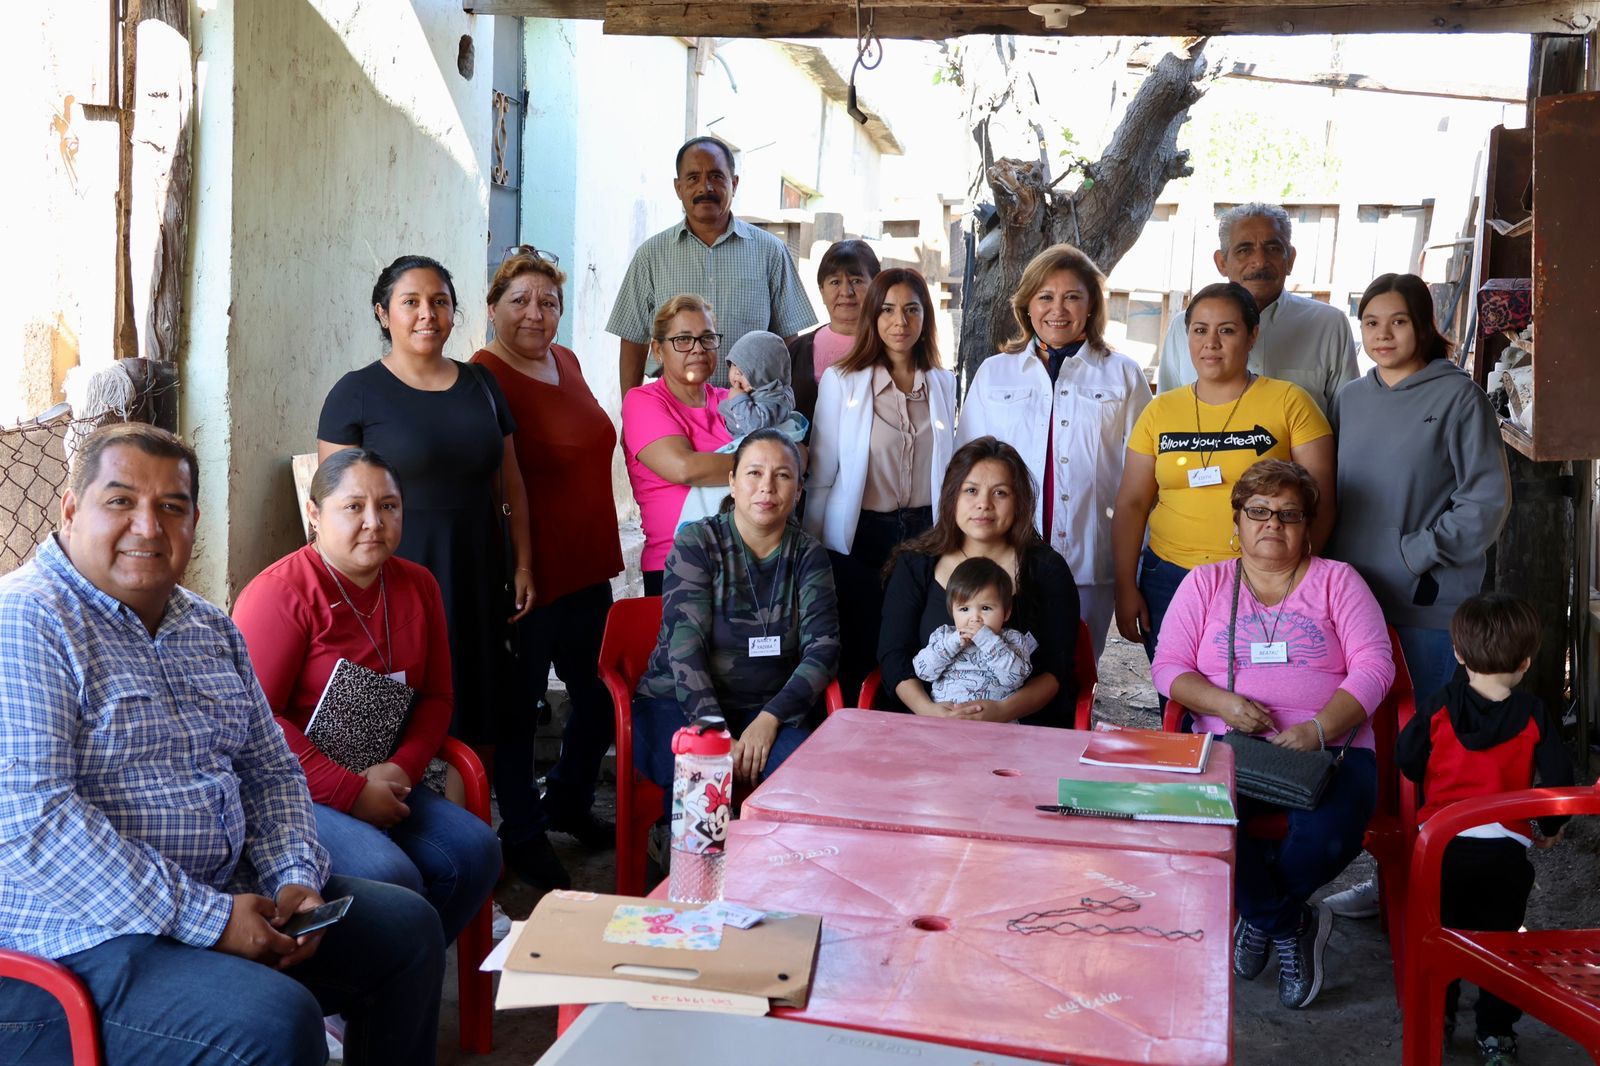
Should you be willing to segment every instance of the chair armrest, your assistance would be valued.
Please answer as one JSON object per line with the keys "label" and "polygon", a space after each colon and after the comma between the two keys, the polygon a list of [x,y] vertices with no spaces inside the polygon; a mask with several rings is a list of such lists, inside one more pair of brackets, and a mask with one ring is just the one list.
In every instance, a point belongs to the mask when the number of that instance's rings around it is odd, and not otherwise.
{"label": "chair armrest", "polygon": [[1163,716],[1162,730],[1166,732],[1183,732],[1184,717],[1188,712],[1181,704],[1174,700],[1168,699]]}
{"label": "chair armrest", "polygon": [[824,703],[826,716],[831,716],[844,706],[842,691],[837,679],[833,679],[828,685],[824,694]]}
{"label": "chair armrest", "polygon": [[486,772],[476,753],[467,745],[456,738],[446,736],[437,755],[457,771],[463,779],[465,790],[465,808],[480,818],[487,824],[491,822],[490,791]]}
{"label": "chair armrest", "polygon": [[881,683],[881,668],[874,667],[863,682],[858,698],[858,706],[865,709],[873,709]]}

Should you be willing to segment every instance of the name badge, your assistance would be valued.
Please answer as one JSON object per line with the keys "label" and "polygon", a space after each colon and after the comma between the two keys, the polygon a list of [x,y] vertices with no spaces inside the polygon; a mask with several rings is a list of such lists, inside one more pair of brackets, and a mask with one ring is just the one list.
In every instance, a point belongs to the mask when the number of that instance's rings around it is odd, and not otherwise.
{"label": "name badge", "polygon": [[773,657],[781,654],[781,637],[777,636],[749,637],[749,656],[753,658],[762,657]]}
{"label": "name badge", "polygon": [[407,676],[405,670],[399,670],[386,675],[391,679],[399,682],[405,685]]}
{"label": "name badge", "polygon": [[1250,646],[1251,660],[1252,664],[1280,664],[1288,662],[1287,648],[1286,641],[1252,642]]}
{"label": "name badge", "polygon": [[1192,469],[1187,472],[1188,482],[1191,488],[1205,487],[1222,484],[1223,480],[1220,466],[1212,465],[1207,467]]}

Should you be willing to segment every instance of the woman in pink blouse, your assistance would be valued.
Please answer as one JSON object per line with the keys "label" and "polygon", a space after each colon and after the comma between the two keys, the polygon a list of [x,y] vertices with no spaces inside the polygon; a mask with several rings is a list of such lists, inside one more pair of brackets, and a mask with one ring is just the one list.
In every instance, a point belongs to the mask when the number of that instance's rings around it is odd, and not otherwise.
{"label": "woman in pink blouse", "polygon": [[714,451],[733,439],[717,408],[729,391],[708,384],[719,358],[720,340],[710,304],[698,295],[677,295],[662,305],[653,322],[651,349],[663,368],[659,379],[628,391],[622,401],[622,436],[627,469],[646,539],[641,558],[645,595],[661,596],[664,565],[672,544],[689,485],[725,486],[733,469],[732,456]]}
{"label": "woman in pink blouse", "polygon": [[1325,905],[1307,900],[1357,855],[1376,800],[1376,764],[1370,718],[1393,681],[1393,661],[1384,618],[1372,593],[1350,565],[1311,556],[1308,532],[1320,502],[1316,480],[1298,463],[1267,459],[1252,465],[1231,492],[1238,559],[1197,566],[1183,580],[1166,615],[1151,672],[1157,689],[1194,713],[1194,729],[1219,733],[1231,730],[1262,736],[1281,747],[1310,752],[1350,745],[1317,809],[1285,811],[1241,796],[1240,820],[1268,813],[1287,813],[1288,833],[1279,841],[1239,834],[1233,966],[1239,976],[1252,980],[1264,969],[1270,950],[1279,955],[1279,1002],[1293,1010],[1307,1006],[1320,991],[1324,974],[1322,957],[1332,918]]}

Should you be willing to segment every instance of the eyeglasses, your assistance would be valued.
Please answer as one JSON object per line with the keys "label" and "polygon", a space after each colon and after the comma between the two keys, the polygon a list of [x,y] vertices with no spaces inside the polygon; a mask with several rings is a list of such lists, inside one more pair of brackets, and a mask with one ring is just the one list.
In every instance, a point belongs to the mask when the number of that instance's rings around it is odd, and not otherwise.
{"label": "eyeglasses", "polygon": [[527,244],[520,244],[507,247],[502,256],[502,262],[518,256],[530,256],[555,265],[559,265],[559,256],[554,253],[542,250]]}
{"label": "eyeglasses", "polygon": [[1250,506],[1243,508],[1243,513],[1252,520],[1258,522],[1265,522],[1275,516],[1283,525],[1294,525],[1304,523],[1306,516],[1303,510],[1296,508],[1288,508],[1277,510],[1262,506]]}
{"label": "eyeglasses", "polygon": [[660,339],[665,343],[669,343],[676,352],[683,353],[690,352],[697,343],[705,352],[715,352],[719,349],[722,338],[721,334],[707,333],[698,336],[685,334],[672,336]]}

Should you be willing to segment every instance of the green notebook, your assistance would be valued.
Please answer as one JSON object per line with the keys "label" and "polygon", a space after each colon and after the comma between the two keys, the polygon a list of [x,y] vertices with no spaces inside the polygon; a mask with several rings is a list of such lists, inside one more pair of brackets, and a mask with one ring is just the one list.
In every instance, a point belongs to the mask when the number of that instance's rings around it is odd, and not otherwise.
{"label": "green notebook", "polygon": [[1237,817],[1226,785],[1213,782],[1177,782],[1141,783],[1064,779],[1059,780],[1058,793],[1060,806],[1052,809],[1060,813],[1137,820],[1237,825]]}

